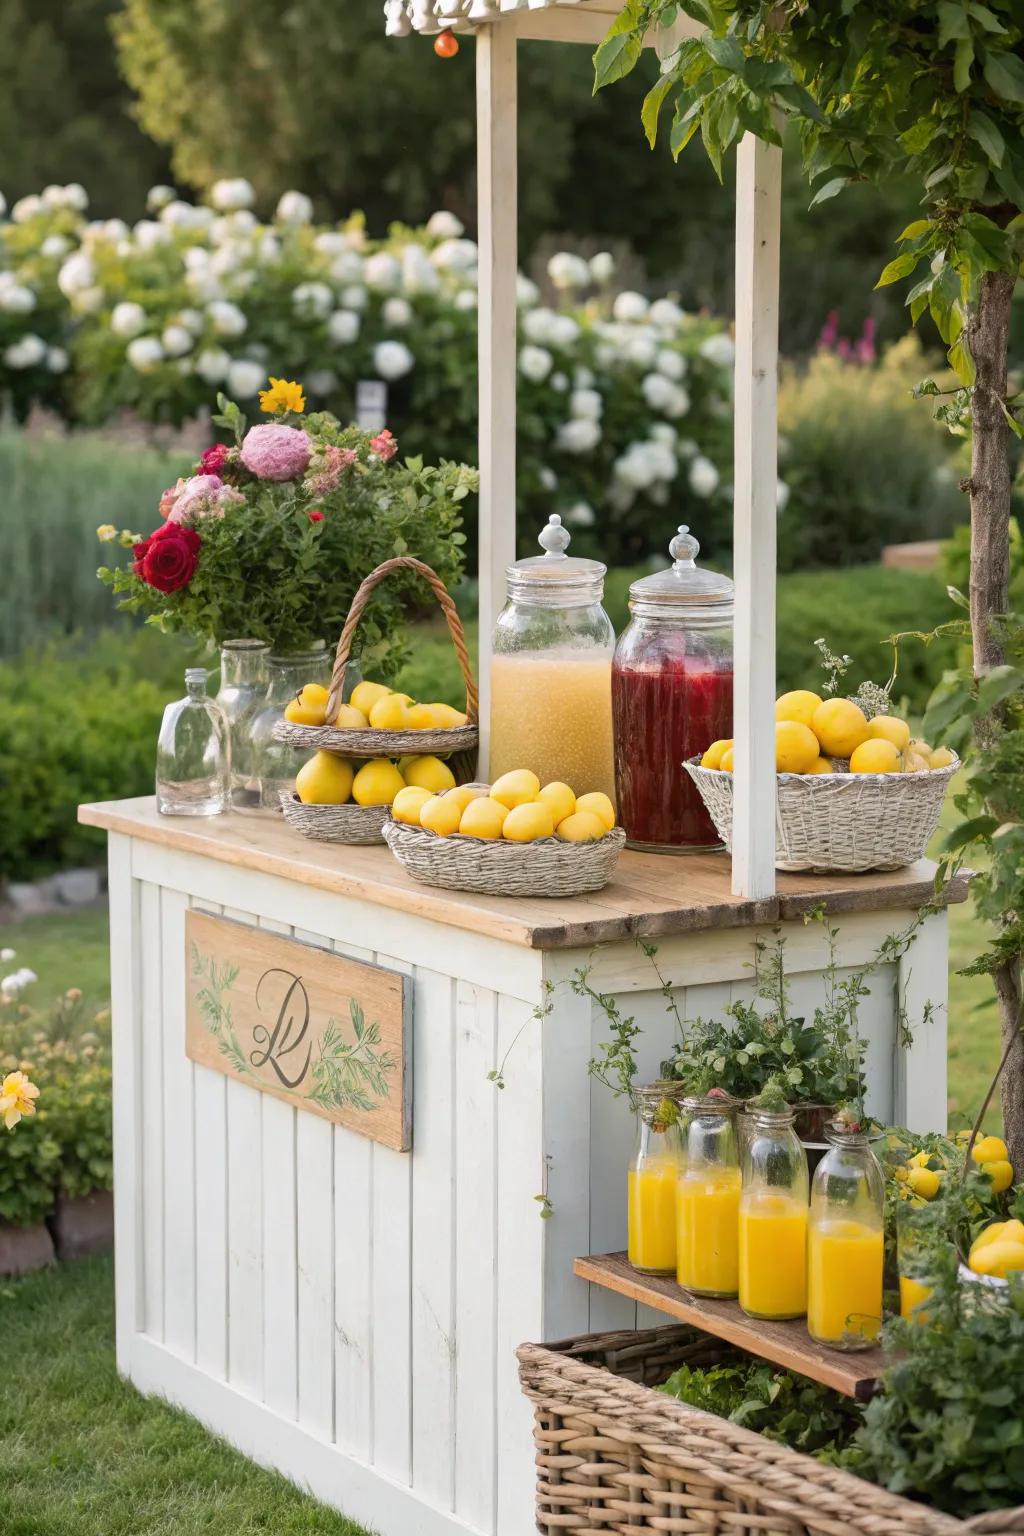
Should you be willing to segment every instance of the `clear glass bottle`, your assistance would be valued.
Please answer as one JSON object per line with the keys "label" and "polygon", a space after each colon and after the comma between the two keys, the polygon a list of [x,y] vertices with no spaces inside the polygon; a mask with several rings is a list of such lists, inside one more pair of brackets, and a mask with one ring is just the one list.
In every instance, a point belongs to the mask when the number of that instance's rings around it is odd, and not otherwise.
{"label": "clear glass bottle", "polygon": [[721,846],[717,834],[696,787],[681,765],[717,740],[733,736],[733,644],[734,584],[728,576],[695,565],[700,543],[681,524],[669,547],[674,565],[630,585],[631,620],[615,648],[612,681],[617,806],[629,846],[653,851],[680,852]]}
{"label": "clear glass bottle", "polygon": [[808,1331],[817,1341],[838,1349],[851,1350],[867,1348],[875,1341],[882,1318],[884,1247],[884,1185],[882,1171],[862,1125],[836,1119],[828,1128],[829,1149],[815,1171],[811,1191],[808,1250]]}
{"label": "clear glass bottle", "polygon": [[538,538],[544,555],[520,560],[507,568],[508,599],[495,625],[491,666],[490,771],[491,780],[514,768],[531,768],[544,784],[556,780],[568,783],[578,794],[599,790],[614,797],[611,686],[611,666],[615,643],[614,630],[602,604],[605,564],[566,555],[571,536],[554,514]]}
{"label": "clear glass bottle", "polygon": [[267,658],[271,647],[260,640],[240,639],[223,642],[220,652],[220,686],[215,699],[226,719],[229,733],[231,765],[230,808],[245,813],[260,809],[260,795],[253,757],[251,734],[252,718],[265,699],[267,687]]}
{"label": "clear glass bottle", "polygon": [[741,1174],[736,1121],[737,1101],[721,1090],[712,1090],[707,1096],[683,1100],[683,1163],[677,1187],[677,1278],[680,1285],[696,1294],[721,1297],[735,1297],[738,1290],[738,1218],[741,1184]]}
{"label": "clear glass bottle", "polygon": [[[250,737],[251,760],[259,801],[252,807],[264,814],[281,812],[281,793],[293,791],[297,772],[312,753],[297,751],[294,746],[273,740],[273,728],[283,716],[286,705],[306,683],[318,683],[329,687],[332,660],[322,640],[300,652],[268,656],[267,661],[267,683],[261,707],[251,716]],[[358,671],[350,664],[345,677],[347,685],[351,671],[357,672],[352,684],[359,680]]]}
{"label": "clear glass bottle", "polygon": [[679,1125],[679,1083],[655,1082],[637,1090],[637,1131],[633,1154],[627,1174],[628,1200],[628,1258],[632,1266],[641,1272],[655,1274],[674,1274],[676,1269],[676,1207],[677,1185],[682,1159],[682,1147]]}
{"label": "clear glass bottle", "polygon": [[775,1111],[754,1107],[742,1158],[742,1186],[739,1217],[739,1302],[744,1311],[757,1318],[778,1320],[803,1316],[807,1309],[808,1172],[806,1155],[794,1129],[794,1110],[789,1107]]}
{"label": "clear glass bottle", "polygon": [[158,811],[165,815],[206,816],[219,814],[228,808],[230,750],[227,726],[222,710],[206,695],[207,669],[190,668],[185,671],[186,696],[165,707],[157,744],[155,785]]}

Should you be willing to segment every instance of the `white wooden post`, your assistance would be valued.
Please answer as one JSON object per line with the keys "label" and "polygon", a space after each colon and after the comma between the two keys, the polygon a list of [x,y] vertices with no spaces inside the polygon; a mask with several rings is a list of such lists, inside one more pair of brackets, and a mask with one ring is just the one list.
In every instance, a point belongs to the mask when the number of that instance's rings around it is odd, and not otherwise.
{"label": "white wooden post", "polygon": [[897,1038],[895,1045],[894,1086],[894,1123],[919,1132],[945,1129],[946,1119],[948,1043],[948,919],[945,910],[926,917],[915,940],[899,962],[897,976],[898,1002],[902,1004],[911,1038],[906,1046]]}
{"label": "white wooden post", "polygon": [[746,133],[738,148],[736,204],[736,288],[734,573],[736,586],[734,735],[735,751],[732,887],[734,894],[755,898],[771,895],[775,887],[775,781],[774,748],[777,432],[777,388],[781,150]]}
{"label": "white wooden post", "polygon": [[478,360],[479,382],[479,612],[480,758],[478,777],[487,778],[489,743],[491,632],[506,593],[505,569],[515,558],[515,493],[517,265],[517,45],[514,31],[500,24],[481,27],[477,34],[477,92],[479,312]]}

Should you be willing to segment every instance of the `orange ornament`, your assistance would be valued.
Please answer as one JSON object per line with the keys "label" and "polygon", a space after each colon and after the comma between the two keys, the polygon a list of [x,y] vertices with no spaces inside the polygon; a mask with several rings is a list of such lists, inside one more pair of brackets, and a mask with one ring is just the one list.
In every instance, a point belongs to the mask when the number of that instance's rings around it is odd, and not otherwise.
{"label": "orange ornament", "polygon": [[455,57],[459,51],[459,41],[450,29],[446,29],[437,36],[434,42],[434,51],[438,57],[446,59]]}

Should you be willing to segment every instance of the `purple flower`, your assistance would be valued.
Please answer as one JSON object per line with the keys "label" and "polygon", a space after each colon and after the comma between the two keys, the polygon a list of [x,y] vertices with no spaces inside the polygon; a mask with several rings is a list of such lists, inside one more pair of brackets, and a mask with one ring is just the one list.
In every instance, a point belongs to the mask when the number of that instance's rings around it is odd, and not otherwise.
{"label": "purple flower", "polygon": [[309,437],[303,430],[279,424],[266,424],[253,427],[247,433],[243,441],[240,454],[241,462],[259,479],[279,482],[294,479],[303,474],[309,463],[312,447]]}

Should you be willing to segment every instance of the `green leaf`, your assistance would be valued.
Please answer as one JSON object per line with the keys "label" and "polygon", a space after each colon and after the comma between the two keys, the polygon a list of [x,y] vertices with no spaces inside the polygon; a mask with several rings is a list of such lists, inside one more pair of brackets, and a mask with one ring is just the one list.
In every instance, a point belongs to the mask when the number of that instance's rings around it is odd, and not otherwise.
{"label": "green leaf", "polygon": [[929,219],[918,219],[907,225],[897,239],[897,243],[909,239],[917,238],[933,229],[933,221]]}
{"label": "green leaf", "polygon": [[829,180],[814,194],[809,205],[810,209],[821,203],[834,197],[853,179],[848,176],[841,176]]}
{"label": "green leaf", "polygon": [[986,55],[983,70],[985,81],[995,94],[1005,100],[1024,104],[1024,63],[1016,55],[1009,52],[988,51]]}
{"label": "green leaf", "polygon": [[1000,405],[1007,423],[1014,434],[1018,439],[1024,440],[1024,423],[1018,420],[1004,402],[1000,400]]}
{"label": "green leaf", "polygon": [[1002,165],[1006,146],[1002,135],[993,120],[986,113],[974,108],[969,116],[968,133],[983,149],[991,164],[997,167]]}
{"label": "green leaf", "polygon": [[978,687],[976,705],[978,712],[983,715],[987,714],[1008,698],[1024,689],[1024,672],[1010,665],[1001,665],[993,668],[983,677]]}
{"label": "green leaf", "polygon": [[889,262],[883,270],[875,285],[876,289],[890,284],[906,276],[915,269],[921,258],[921,252],[904,252]]}
{"label": "green leaf", "polygon": [[940,846],[943,852],[953,852],[980,838],[988,838],[996,829],[998,825],[996,818],[986,815],[980,815],[961,823],[942,839]]}
{"label": "green leaf", "polygon": [[962,330],[960,335],[956,341],[949,349],[947,354],[950,364],[963,384],[969,388],[974,383],[976,376],[976,368],[968,343],[966,330]]}
{"label": "green leaf", "polygon": [[742,74],[746,63],[746,57],[740,44],[732,37],[705,39],[704,47],[716,64],[734,74]]}
{"label": "green leaf", "polygon": [[969,15],[977,20],[983,29],[990,32],[1005,35],[1007,30],[999,21],[989,7],[974,0],[968,6]]}
{"label": "green leaf", "polygon": [[632,6],[627,5],[626,9],[616,18],[594,55],[594,68],[595,72],[594,93],[605,86],[629,74],[640,58],[643,46],[643,30],[635,19]]}
{"label": "green leaf", "polygon": [[641,119],[649,145],[653,149],[656,143],[660,113],[665,99],[675,82],[671,73],[661,77],[646,95],[642,108]]}
{"label": "green leaf", "polygon": [[966,7],[954,0],[940,0],[938,5],[939,25],[938,45],[941,50],[954,38],[963,39],[969,37],[970,31]]}
{"label": "green leaf", "polygon": [[967,90],[970,84],[971,68],[974,58],[974,46],[973,41],[969,36],[960,39],[957,43],[954,60],[954,70],[953,77],[955,91],[960,94]]}
{"label": "green leaf", "polygon": [[670,148],[674,158],[678,158],[682,151],[690,141],[700,126],[699,105],[695,104],[685,115],[673,124],[670,136]]}
{"label": "green leaf", "polygon": [[795,113],[820,124],[826,124],[828,119],[815,100],[805,88],[796,84],[776,86],[775,96]]}

